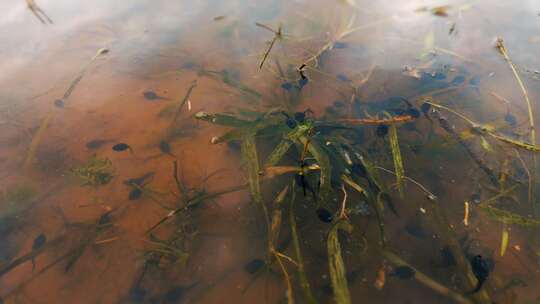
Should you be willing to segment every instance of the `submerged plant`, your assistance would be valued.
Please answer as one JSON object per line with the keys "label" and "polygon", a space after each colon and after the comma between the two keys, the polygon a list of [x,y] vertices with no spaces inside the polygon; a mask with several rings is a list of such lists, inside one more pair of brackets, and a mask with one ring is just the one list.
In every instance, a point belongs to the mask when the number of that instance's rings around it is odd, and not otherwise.
{"label": "submerged plant", "polygon": [[88,185],[96,187],[101,186],[107,184],[112,180],[113,176],[114,170],[112,166],[112,162],[107,158],[101,159],[94,155],[87,162],[87,163],[79,167],[70,169],[70,172],[81,179],[84,182],[83,185]]}

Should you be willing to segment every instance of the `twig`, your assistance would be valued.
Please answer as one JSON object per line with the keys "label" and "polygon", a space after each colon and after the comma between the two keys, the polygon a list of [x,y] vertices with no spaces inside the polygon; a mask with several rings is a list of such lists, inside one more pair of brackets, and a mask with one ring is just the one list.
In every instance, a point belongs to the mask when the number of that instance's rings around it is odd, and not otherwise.
{"label": "twig", "polygon": [[107,239],[103,240],[97,241],[93,244],[98,245],[103,244],[115,241],[119,239],[119,237],[115,237]]}
{"label": "twig", "polygon": [[263,69],[262,68],[268,56],[274,45],[277,40],[282,38],[282,28],[281,23],[279,26],[277,31],[276,31],[265,25],[258,23],[255,24],[258,26],[264,28],[274,33],[274,36],[264,54],[259,66],[259,69]]}
{"label": "twig", "polygon": [[[414,184],[420,188],[426,195],[428,199],[432,200],[436,200],[437,198],[437,196],[430,191],[424,186],[420,183],[413,179],[409,177],[404,175],[403,178],[408,181]],[[384,171],[385,172],[391,174],[395,176],[395,173],[392,171],[382,167],[377,166],[373,166],[373,168]]]}
{"label": "twig", "polygon": [[463,222],[464,226],[468,226],[469,222],[468,223],[469,217],[469,213],[470,209],[469,206],[469,202],[465,201],[467,202],[464,202],[464,217]]}
{"label": "twig", "polygon": [[177,208],[171,211],[154,225],[145,232],[150,233],[170,218],[173,217],[180,212],[188,209],[189,208],[198,204],[204,200],[214,198],[219,196],[225,194],[238,191],[247,188],[248,184],[243,185],[230,187],[220,191],[197,197],[186,202],[184,206]]}
{"label": "twig", "polygon": [[345,189],[345,185],[344,187],[343,183],[341,189],[344,195],[341,205],[341,207],[340,218],[345,219],[347,219],[346,210],[347,193]]}
{"label": "twig", "polygon": [[499,199],[500,198],[505,196],[514,191],[518,186],[519,185],[515,184],[510,187],[506,188],[505,190],[500,192],[492,197],[484,201],[479,203],[478,206],[486,206],[490,203]]}
{"label": "twig", "polygon": [[140,191],[145,195],[149,197],[150,199],[156,203],[161,207],[167,210],[171,210],[171,208],[165,205],[152,194],[147,190],[143,187],[139,185],[136,183],[133,182],[129,185],[136,188]]}
{"label": "twig", "polygon": [[298,267],[298,263],[295,261],[290,257],[286,255],[274,250],[273,253],[278,256],[285,259],[294,265]]}
{"label": "twig", "polygon": [[292,286],[289,275],[287,271],[280,258],[280,256],[277,251],[274,251],[274,254],[278,263],[279,264],[285,278],[287,286],[287,298],[288,304],[294,304],[294,300]]}
{"label": "twig", "polygon": [[380,119],[378,118],[369,118],[347,119],[340,119],[337,121],[347,123],[351,125],[374,125],[389,124],[402,123],[407,122],[413,120],[413,117],[409,115],[400,115],[392,117]]}
{"label": "twig", "polygon": [[[513,63],[510,58],[506,49],[502,38],[498,36],[496,43],[496,47],[500,53],[508,63],[515,77],[522,92],[524,98],[527,105],[529,123],[530,133],[530,139],[532,146],[536,145],[536,133],[535,128],[534,117],[532,109],[532,105],[527,91]],[[537,155],[533,155],[533,175],[535,178],[538,173],[538,168],[536,156]],[[535,202],[534,195],[535,197],[535,192],[531,192],[531,199],[535,213],[538,214],[538,202]]]}
{"label": "twig", "polygon": [[186,188],[184,186],[181,182],[178,176],[178,164],[177,160],[174,160],[173,163],[173,175],[177,188],[180,193],[181,197],[185,199],[185,197],[187,194]]}
{"label": "twig", "polygon": [[531,143],[536,144],[535,128],[534,119],[532,108],[528,93],[513,63],[510,58],[506,49],[504,45],[504,40],[500,37],[497,38],[496,47],[500,53],[508,63],[514,75],[523,94],[523,96],[527,105],[529,122]]}
{"label": "twig", "polygon": [[194,80],[188,90],[186,94],[178,107],[177,111],[176,111],[173,119],[171,125],[171,129],[179,117],[179,116],[182,109],[186,102],[188,102],[189,98],[192,93],[192,92],[197,85],[197,80]]}
{"label": "twig", "polygon": [[26,0],[28,9],[39,19],[42,24],[47,24],[47,21],[49,24],[53,24],[53,22],[43,10],[36,4],[34,0]]}
{"label": "twig", "polygon": [[[332,49],[336,41],[338,41],[354,33],[380,24],[386,22],[392,18],[387,18],[380,20],[357,27],[349,29],[338,34],[332,39],[320,48],[315,54],[311,56],[300,65],[299,66],[303,65],[308,66],[312,62],[317,62],[319,57],[326,51]],[[314,65],[317,66],[317,63]]]}

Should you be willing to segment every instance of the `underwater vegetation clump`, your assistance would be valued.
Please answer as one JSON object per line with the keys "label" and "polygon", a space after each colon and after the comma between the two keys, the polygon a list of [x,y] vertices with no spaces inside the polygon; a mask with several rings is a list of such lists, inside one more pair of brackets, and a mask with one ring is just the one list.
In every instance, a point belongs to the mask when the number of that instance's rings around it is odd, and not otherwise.
{"label": "underwater vegetation clump", "polygon": [[[329,224],[326,231],[328,273],[331,280],[332,294],[336,303],[353,303],[347,280],[348,266],[342,251],[343,246],[350,246],[360,221],[357,210],[367,202],[369,210],[373,210],[378,227],[378,236],[365,236],[367,249],[371,254],[394,265],[397,271],[404,269],[402,277],[412,279],[460,303],[490,303],[490,297],[483,287],[491,272],[482,256],[471,257],[466,253],[439,202],[437,193],[406,174],[406,159],[402,149],[410,146],[408,133],[419,124],[429,124],[431,129],[426,146],[438,140],[433,129],[439,127],[448,134],[446,146],[456,145],[464,150],[491,182],[495,193],[491,198],[471,205],[467,202],[464,222],[467,227],[471,208],[506,225],[533,227],[538,226],[538,220],[510,209],[502,202],[513,197],[512,193],[526,186],[533,207],[532,179],[537,178],[520,157],[520,162],[528,173],[528,183],[517,177],[508,168],[500,171],[481,157],[483,152],[492,156],[525,153],[532,153],[532,159],[540,150],[535,142],[533,121],[530,125],[531,142],[505,134],[494,126],[477,122],[456,110],[435,100],[434,96],[442,94],[446,89],[427,90],[409,97],[399,96],[387,105],[365,102],[363,112],[350,113],[337,108],[318,115],[311,110],[294,111],[302,101],[302,96],[297,94],[292,104],[283,101],[275,102],[264,111],[241,109],[234,113],[219,113],[197,112],[192,116],[196,119],[228,128],[226,132],[211,138],[213,144],[239,143],[243,166],[253,202],[260,210],[268,231],[268,254],[264,266],[280,272],[285,283],[287,302],[316,303],[310,277],[305,274],[311,271],[305,267],[303,254],[311,255],[302,248],[295,218],[304,218],[293,205],[296,196],[300,196],[302,204],[308,213],[315,214],[321,222]],[[398,218],[401,210],[419,206],[430,206],[420,208],[423,218],[434,230],[455,261],[459,286],[447,287],[409,264],[398,254],[399,250],[386,233],[386,227],[388,210]],[[306,75],[306,71],[318,71],[321,56],[331,51],[337,42],[333,41],[297,67],[297,79],[307,79],[298,89],[313,82]],[[276,246],[283,230],[292,232],[294,250],[292,255]],[[411,191],[419,191],[424,194],[425,202],[416,204],[406,204]],[[457,116],[470,127],[464,131],[459,131],[446,113]],[[280,27],[264,55],[259,67],[269,60],[270,50],[284,29]],[[279,193],[275,189],[277,185],[286,185],[271,204],[261,193]],[[509,234],[505,227],[502,234],[501,257],[505,253],[509,240]],[[360,86],[352,91],[350,109],[359,106],[356,96],[361,90]],[[282,87],[286,96],[293,96],[293,86],[287,82]],[[381,278],[376,285],[382,290],[386,271],[383,266]],[[290,220],[288,224],[281,220],[283,212],[289,212]],[[339,34],[337,39],[354,32],[352,27]],[[432,11],[436,16],[445,16],[445,8]],[[516,74],[528,105],[530,101],[521,81]],[[302,292],[293,291],[295,277]],[[286,196],[290,202],[290,208],[283,208]],[[341,238],[339,231],[347,232],[351,237]],[[303,226],[303,232],[310,235],[310,226]],[[338,81],[348,81],[347,76],[337,76]],[[513,121],[507,113],[505,120],[509,125]],[[509,63],[507,52],[498,47]],[[394,183],[389,183],[386,175],[394,177]],[[398,209],[395,204],[396,199],[402,203]],[[431,77],[417,71],[420,77]],[[362,141],[358,141],[358,134],[363,134]],[[473,140],[478,140],[479,152]],[[276,69],[281,71],[278,60]]]}
{"label": "underwater vegetation clump", "polygon": [[[35,49],[56,60],[64,55],[66,64],[55,64],[51,71],[65,72],[50,89],[33,97],[21,112],[36,108],[29,117],[0,113],[11,134],[0,136],[0,165],[6,166],[0,196],[0,303],[33,301],[45,289],[50,299],[64,296],[73,302],[166,303],[258,302],[265,303],[383,303],[395,301],[478,304],[526,302],[538,279],[540,208],[537,157],[535,81],[540,80],[540,72],[524,66],[528,57],[511,36],[496,39],[494,46],[466,46],[481,30],[467,31],[481,21],[471,17],[487,0],[409,9],[411,4],[372,2],[365,6],[358,0],[273,2],[244,5],[225,3],[210,6],[196,1],[178,18],[176,4],[158,0],[150,4],[135,0],[120,22],[107,18],[96,28],[85,27],[67,38],[82,49],[62,44],[65,53],[45,46]],[[26,14],[44,32],[54,17],[56,28],[62,25],[61,4],[43,8],[28,0]],[[139,29],[137,18],[129,19],[132,13],[165,17]],[[87,35],[104,35],[93,44],[80,44]],[[63,174],[67,173],[87,188],[72,187]],[[18,173],[32,180],[36,183],[16,182]],[[540,36],[527,39],[533,50]],[[44,72],[45,59],[32,76]],[[27,80],[28,89],[38,84]],[[74,158],[82,161],[72,168]]]}
{"label": "underwater vegetation clump", "polygon": [[88,185],[96,187],[108,184],[112,179],[114,175],[114,168],[112,167],[112,163],[108,158],[104,158],[100,159],[94,154],[85,164],[75,168],[70,169],[70,172],[75,176],[79,178],[83,181],[83,185]]}

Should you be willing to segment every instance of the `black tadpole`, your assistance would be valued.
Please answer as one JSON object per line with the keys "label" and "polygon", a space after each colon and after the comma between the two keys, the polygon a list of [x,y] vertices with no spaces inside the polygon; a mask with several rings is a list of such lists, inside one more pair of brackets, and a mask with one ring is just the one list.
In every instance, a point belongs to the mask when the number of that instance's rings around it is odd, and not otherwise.
{"label": "black tadpole", "polygon": [[387,135],[389,129],[387,125],[382,124],[377,127],[376,133],[378,137],[383,137]]}
{"label": "black tadpole", "polygon": [[117,143],[119,144],[115,144],[112,148],[113,151],[120,152],[128,150],[132,153],[133,153],[133,151],[131,147],[128,144],[124,143]]}
{"label": "black tadpole", "polygon": [[333,218],[333,216],[331,212],[326,209],[322,208],[320,208],[316,210],[317,215],[320,221],[321,220],[323,222],[328,223],[332,222]]}
{"label": "black tadpole", "polygon": [[479,291],[482,287],[484,283],[487,279],[489,275],[490,271],[490,266],[488,262],[480,255],[476,255],[470,261],[473,274],[474,274],[477,279],[477,284],[475,288],[471,291],[470,290],[469,294],[473,294]]}

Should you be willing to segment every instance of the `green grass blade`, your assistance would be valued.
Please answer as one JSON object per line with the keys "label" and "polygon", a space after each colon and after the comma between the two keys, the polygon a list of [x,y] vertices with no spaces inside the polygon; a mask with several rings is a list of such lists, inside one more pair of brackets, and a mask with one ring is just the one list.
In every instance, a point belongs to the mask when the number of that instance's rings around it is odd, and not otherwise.
{"label": "green grass blade", "polygon": [[331,229],[328,235],[327,245],[328,251],[329,269],[335,304],[350,304],[351,300],[347,282],[345,266],[341,254],[341,247],[338,238],[338,230],[341,229],[352,233],[352,227],[348,222],[341,220],[336,223]]}
{"label": "green grass blade", "polygon": [[390,128],[389,137],[394,164],[395,169],[396,181],[396,185],[399,193],[402,198],[403,196],[403,180],[405,175],[399,144],[397,134],[397,129],[395,125],[391,125]]}
{"label": "green grass blade", "polygon": [[260,177],[259,173],[260,169],[255,140],[255,135],[251,133],[244,134],[241,146],[241,151],[245,168],[247,175],[249,186],[250,191],[252,198],[256,204],[260,205],[263,211],[267,225],[267,227],[270,227],[268,212],[262,198],[260,186]]}
{"label": "green grass blade", "polygon": [[274,149],[268,157],[265,163],[265,167],[273,166],[276,165],[289,150],[293,143],[286,139],[284,139],[280,141],[280,142]]}

